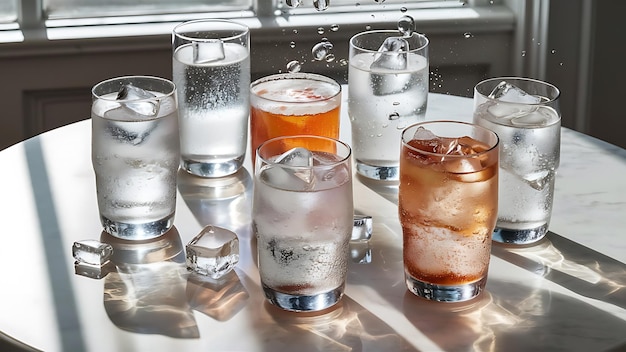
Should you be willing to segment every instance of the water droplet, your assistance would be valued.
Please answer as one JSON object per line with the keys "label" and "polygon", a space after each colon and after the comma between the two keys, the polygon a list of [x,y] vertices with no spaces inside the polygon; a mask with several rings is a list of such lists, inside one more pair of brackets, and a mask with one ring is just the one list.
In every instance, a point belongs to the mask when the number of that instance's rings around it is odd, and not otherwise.
{"label": "water droplet", "polygon": [[473,37],[472,33],[468,32],[466,32],[465,34],[464,32],[464,36],[465,38],[469,38]]}
{"label": "water droplet", "polygon": [[295,8],[301,5],[302,1],[303,0],[285,0],[286,5],[291,8]]}
{"label": "water droplet", "polygon": [[296,34],[298,34],[298,30],[297,29],[293,29],[293,33]]}
{"label": "water droplet", "polygon": [[324,34],[325,31],[323,27],[318,27],[317,32],[317,33],[321,35]]}
{"label": "water droplet", "polygon": [[290,48],[295,48],[296,47],[296,43],[293,41],[291,41],[290,44]]}
{"label": "water droplet", "polygon": [[562,66],[563,66],[563,62],[560,62],[559,65]]}
{"label": "water droplet", "polygon": [[293,73],[300,72],[301,68],[301,63],[296,60],[289,62],[286,67],[288,72]]}
{"label": "water droplet", "polygon": [[348,60],[347,60],[344,58],[340,59],[339,62],[340,66],[344,66],[348,65]]}
{"label": "water droplet", "polygon": [[551,50],[551,53],[554,54],[556,53],[556,50],[552,49],[554,50]]}
{"label": "water droplet", "polygon": [[339,25],[335,24],[334,24],[330,26],[330,30],[333,32],[337,32],[339,29]]}
{"label": "water droplet", "polygon": [[327,54],[325,58],[326,62],[333,62],[335,59],[335,55],[331,53]]}
{"label": "water droplet", "polygon": [[393,112],[388,116],[389,120],[396,120],[400,118],[400,116],[398,112]]}
{"label": "water droplet", "polygon": [[332,44],[326,41],[322,41],[322,42],[315,44],[312,49],[313,58],[318,61],[324,60],[329,54],[329,51],[332,50],[333,46]]}
{"label": "water droplet", "polygon": [[524,49],[521,53],[521,55],[523,58],[526,54],[526,52]]}
{"label": "water droplet", "polygon": [[361,6],[361,5],[358,1],[355,5],[356,7]]}
{"label": "water droplet", "polygon": [[403,13],[405,13],[409,10],[405,7],[401,7],[400,11]]}
{"label": "water droplet", "polygon": [[394,106],[396,106],[401,105],[399,104],[401,103],[396,101],[391,104]]}
{"label": "water droplet", "polygon": [[414,20],[411,16],[406,15],[401,17],[398,21],[397,26],[398,30],[405,36],[411,36],[414,30],[415,25]]}
{"label": "water droplet", "polygon": [[375,0],[375,2],[379,3],[383,3],[386,1],[384,0]]}
{"label": "water droplet", "polygon": [[366,25],[365,28],[367,30],[371,30],[372,26],[371,28],[371,25]]}
{"label": "water droplet", "polygon": [[322,11],[326,10],[329,6],[330,0],[314,0],[313,3],[317,11]]}

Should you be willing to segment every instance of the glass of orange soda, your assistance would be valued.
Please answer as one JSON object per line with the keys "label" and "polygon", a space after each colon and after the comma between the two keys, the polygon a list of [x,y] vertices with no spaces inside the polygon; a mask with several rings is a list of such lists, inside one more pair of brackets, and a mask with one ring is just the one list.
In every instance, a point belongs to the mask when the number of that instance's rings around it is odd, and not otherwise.
{"label": "glass of orange soda", "polygon": [[[341,85],[333,79],[319,74],[297,72],[299,73],[283,73],[267,76],[254,81],[251,85],[250,91],[251,95],[250,100],[251,107],[250,126],[252,161],[256,159],[256,150],[263,142],[276,137],[300,135],[312,135],[339,139],[341,97]],[[319,146],[311,145],[306,147],[314,151]]]}
{"label": "glass of orange soda", "polygon": [[499,139],[494,132],[474,124],[454,121],[431,121],[415,124],[405,129],[402,134],[400,160],[399,215],[403,236],[403,258],[406,284],[409,290],[417,296],[434,301],[456,302],[469,300],[479,295],[484,289],[486,283],[492,242],[491,235],[497,219],[498,199],[498,185]]}

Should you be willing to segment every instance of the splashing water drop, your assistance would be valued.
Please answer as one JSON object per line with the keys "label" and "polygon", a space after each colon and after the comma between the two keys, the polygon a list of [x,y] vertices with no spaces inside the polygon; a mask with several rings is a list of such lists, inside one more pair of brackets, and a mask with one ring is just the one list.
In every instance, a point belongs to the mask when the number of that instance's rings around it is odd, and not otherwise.
{"label": "splashing water drop", "polygon": [[391,120],[396,120],[400,118],[400,116],[398,112],[391,112],[393,113],[389,114],[388,119]]}
{"label": "splashing water drop", "polygon": [[332,49],[333,48],[332,44],[326,41],[322,41],[322,42],[315,44],[312,49],[313,58],[318,61],[324,60]]}
{"label": "splashing water drop", "polygon": [[554,54],[556,53],[556,50],[552,49],[554,50],[551,50],[551,53]]}
{"label": "splashing water drop", "polygon": [[339,25],[335,24],[334,24],[330,26],[330,30],[333,32],[337,32],[339,29]]}
{"label": "splashing water drop", "polygon": [[318,27],[317,32],[317,33],[321,35],[324,34],[325,31],[323,27]]}
{"label": "splashing water drop", "polygon": [[290,48],[292,48],[292,49],[296,47],[296,43],[293,41],[291,41],[290,44]]}
{"label": "splashing water drop", "polygon": [[325,11],[329,6],[330,0],[314,0],[313,3],[317,11]]}
{"label": "splashing water drop", "polygon": [[403,13],[405,13],[409,10],[405,7],[401,7],[400,11]]}
{"label": "splashing water drop", "polygon": [[521,55],[523,58],[526,54],[526,52],[524,49],[521,53]]}
{"label": "splashing water drop", "polygon": [[472,33],[468,32],[466,32],[465,34],[464,32],[464,37],[468,39],[473,37]]}
{"label": "splashing water drop", "polygon": [[331,53],[327,54],[325,58],[326,62],[330,62],[329,63],[334,61],[335,59],[335,55]]}
{"label": "splashing water drop", "polygon": [[298,30],[297,29],[293,29],[293,33],[296,34],[298,34]]}
{"label": "splashing water drop", "polygon": [[339,62],[340,66],[347,66],[348,64],[348,60],[347,60],[344,58],[340,59]]}
{"label": "splashing water drop", "polygon": [[365,28],[367,30],[371,30],[372,26],[371,28],[371,25],[366,25]]}
{"label": "splashing water drop", "polygon": [[385,2],[385,0],[375,0],[375,2],[380,3],[381,3],[381,4]]}
{"label": "splashing water drop", "polygon": [[288,72],[293,73],[300,72],[301,68],[301,63],[295,60],[290,62],[289,62],[286,67]]}
{"label": "splashing water drop", "polygon": [[302,1],[303,0],[285,0],[286,5],[291,8],[296,8],[301,5]]}
{"label": "splashing water drop", "polygon": [[415,25],[414,20],[411,16],[406,15],[401,17],[398,21],[397,26],[398,30],[406,37],[411,36],[413,33]]}

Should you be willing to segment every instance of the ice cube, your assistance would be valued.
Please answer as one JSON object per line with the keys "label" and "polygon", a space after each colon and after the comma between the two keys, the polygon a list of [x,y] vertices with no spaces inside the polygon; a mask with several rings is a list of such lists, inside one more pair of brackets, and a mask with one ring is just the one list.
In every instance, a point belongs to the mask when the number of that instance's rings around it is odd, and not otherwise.
{"label": "ice cube", "polygon": [[73,243],[72,250],[72,254],[78,264],[79,263],[95,266],[101,266],[108,263],[113,253],[113,249],[111,245],[95,240],[82,240]]}
{"label": "ice cube", "polygon": [[[159,99],[153,99],[157,96],[150,92],[134,86],[131,84],[126,84],[121,87],[115,100],[122,100],[122,108],[126,108],[136,113],[138,118],[152,117],[156,117],[159,111]],[[134,114],[127,114],[125,118],[134,117]]]}
{"label": "ice cube", "polygon": [[193,62],[196,64],[203,64],[217,61],[225,59],[225,54],[223,45],[224,43],[218,39],[213,40],[208,40],[200,42],[193,42]]}
{"label": "ice cube", "polygon": [[[276,158],[275,163],[295,167],[294,169],[288,168],[280,168],[291,181],[296,181],[296,183],[292,182],[289,184],[297,185],[302,183],[302,180],[305,184],[305,189],[309,189],[312,187],[315,180],[312,167],[314,164],[313,154],[308,149],[300,147],[296,147],[282,154]],[[300,180],[300,181],[294,179],[294,176]]]}
{"label": "ice cube", "polygon": [[558,119],[558,113],[553,108],[545,106],[541,106],[531,110],[526,114],[520,116],[512,117],[511,122],[514,126],[529,127],[538,127],[545,126],[549,124]]}
{"label": "ice cube", "polygon": [[542,170],[537,172],[521,176],[521,177],[529,186],[538,191],[541,191],[551,182],[552,172],[548,170]]}
{"label": "ice cube", "polygon": [[372,235],[373,229],[373,221],[371,216],[365,215],[354,215],[353,222],[353,228],[351,237],[351,241],[366,241],[370,240]]}
{"label": "ice cube", "polygon": [[239,261],[239,241],[235,233],[226,229],[210,225],[208,225],[195,237],[186,245],[186,260],[187,270],[216,279],[220,278],[232,270]]}
{"label": "ice cube", "polygon": [[422,126],[421,126],[419,127],[418,127],[412,139],[417,140],[433,140],[438,138],[433,132],[427,129]]}
{"label": "ice cube", "polygon": [[537,104],[543,100],[539,97],[529,94],[520,88],[506,81],[502,81],[495,87],[489,95],[489,98],[494,99],[505,102],[527,104]]}
{"label": "ice cube", "polygon": [[409,45],[407,40],[401,37],[390,37],[385,39],[383,43],[378,50],[375,59],[369,67],[373,69],[405,70],[407,67],[407,57],[409,49]]}

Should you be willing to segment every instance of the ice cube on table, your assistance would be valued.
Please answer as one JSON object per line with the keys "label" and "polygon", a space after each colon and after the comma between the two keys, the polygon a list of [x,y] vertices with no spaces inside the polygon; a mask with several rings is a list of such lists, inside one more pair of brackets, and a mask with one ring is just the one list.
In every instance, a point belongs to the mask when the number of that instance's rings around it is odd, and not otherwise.
{"label": "ice cube on table", "polygon": [[385,39],[383,43],[378,50],[374,60],[370,66],[371,69],[375,69],[404,70],[407,68],[409,45],[407,40],[401,37],[390,37]]}
{"label": "ice cube on table", "polygon": [[361,242],[351,242],[349,248],[350,246],[350,256],[353,263],[360,264],[370,264],[372,261],[372,252],[368,241],[363,241]]}
{"label": "ice cube on table", "polygon": [[73,243],[72,250],[72,254],[77,263],[85,264],[95,266],[101,266],[108,263],[113,253],[113,249],[111,245],[95,240],[82,240]]}
{"label": "ice cube on table", "polygon": [[208,276],[213,279],[218,279],[228,273],[235,267],[239,260],[239,241],[237,235],[233,232],[229,230],[215,226],[209,225],[201,229],[203,230],[186,245],[186,261],[187,269],[198,274]]}
{"label": "ice cube on table", "polygon": [[[118,92],[116,100],[121,100],[121,107],[129,110],[137,114],[139,118],[152,117],[156,117],[159,111],[159,101],[153,93],[134,86],[131,84],[127,84],[122,86]],[[126,117],[133,117],[135,114],[126,114]]]}
{"label": "ice cube on table", "polygon": [[350,241],[366,241],[370,240],[373,232],[373,220],[371,216],[365,215],[354,215],[353,220],[353,228],[351,237]]}
{"label": "ice cube on table", "polygon": [[489,95],[489,98],[505,102],[525,104],[536,104],[541,103],[542,99],[539,97],[530,94],[526,92],[520,88],[506,81],[502,81],[495,87]]}
{"label": "ice cube on table", "polygon": [[75,274],[97,280],[101,279],[107,276],[111,272],[115,271],[116,267],[110,260],[106,264],[102,265],[95,265],[85,264],[80,262],[76,262],[74,266],[75,270]]}
{"label": "ice cube on table", "polygon": [[209,63],[225,59],[224,43],[221,40],[217,39],[207,40],[195,42],[192,43],[193,51],[193,62],[196,64],[202,64]]}

